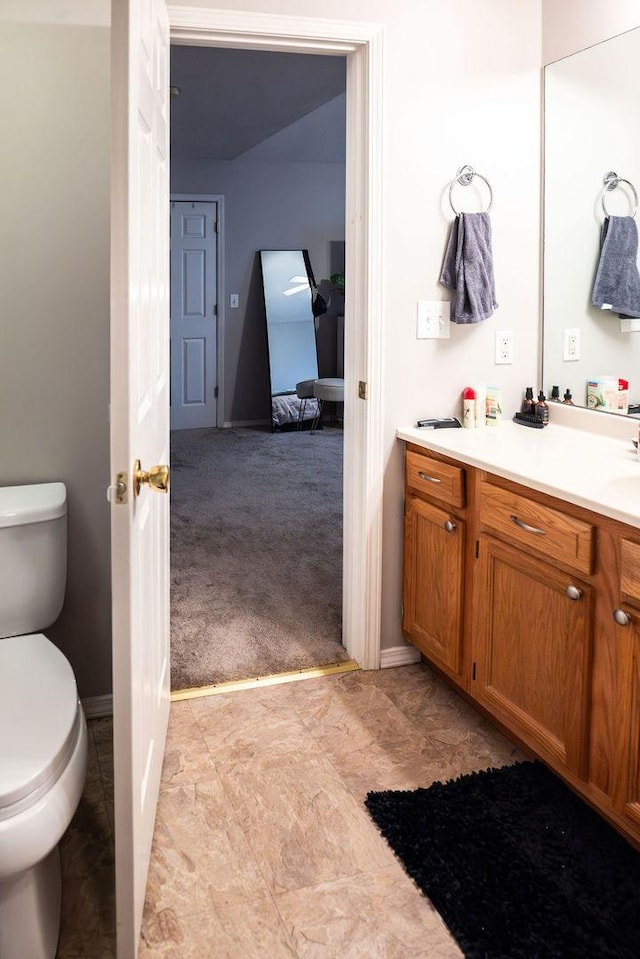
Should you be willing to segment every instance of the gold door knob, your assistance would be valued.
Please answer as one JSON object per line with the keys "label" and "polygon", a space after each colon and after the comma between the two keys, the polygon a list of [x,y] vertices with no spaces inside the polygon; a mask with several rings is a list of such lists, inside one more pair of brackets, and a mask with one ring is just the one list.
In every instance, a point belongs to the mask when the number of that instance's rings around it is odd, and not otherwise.
{"label": "gold door knob", "polygon": [[143,484],[148,484],[150,488],[160,492],[167,492],[169,487],[169,467],[166,465],[158,465],[154,466],[148,471],[142,470],[140,460],[136,460],[134,464],[133,475],[133,484],[134,496],[138,495]]}

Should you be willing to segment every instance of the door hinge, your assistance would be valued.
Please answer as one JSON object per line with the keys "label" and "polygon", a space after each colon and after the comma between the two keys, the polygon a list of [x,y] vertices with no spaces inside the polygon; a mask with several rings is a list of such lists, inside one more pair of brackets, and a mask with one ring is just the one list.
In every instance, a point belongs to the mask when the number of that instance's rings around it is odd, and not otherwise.
{"label": "door hinge", "polygon": [[476,681],[476,664],[477,663],[473,662],[472,667],[472,680]]}
{"label": "door hinge", "polygon": [[475,549],[475,557],[478,558],[479,558],[479,540],[476,540]]}
{"label": "door hinge", "polygon": [[217,234],[219,233],[219,220],[215,219],[213,222],[213,232]]}
{"label": "door hinge", "polygon": [[214,389],[214,398],[216,398],[217,399],[219,394],[219,390],[218,386],[215,386]]}
{"label": "door hinge", "polygon": [[358,397],[363,400],[368,400],[368,383],[364,381],[359,381],[358,386]]}
{"label": "door hinge", "polygon": [[212,312],[213,316],[216,317],[218,316],[218,307],[216,302],[214,305],[213,303]]}

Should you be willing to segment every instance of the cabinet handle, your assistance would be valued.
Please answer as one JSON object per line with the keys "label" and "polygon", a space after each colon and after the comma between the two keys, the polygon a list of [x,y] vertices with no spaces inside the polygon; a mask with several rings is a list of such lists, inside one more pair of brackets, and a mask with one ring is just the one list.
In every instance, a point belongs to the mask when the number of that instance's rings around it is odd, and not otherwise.
{"label": "cabinet handle", "polygon": [[568,585],[566,588],[566,596],[573,601],[577,601],[581,599],[583,595],[582,590],[577,587],[573,585]]}
{"label": "cabinet handle", "polygon": [[613,611],[613,617],[616,623],[621,626],[628,626],[631,621],[631,617],[623,610],[618,608]]}
{"label": "cabinet handle", "polygon": [[526,524],[520,520],[514,515],[509,516],[513,522],[520,528],[525,531],[541,536],[546,535],[546,531],[537,528]]}
{"label": "cabinet handle", "polygon": [[441,479],[430,476],[420,471],[419,470],[418,475],[422,480],[436,484],[440,484],[442,481]]}
{"label": "cabinet handle", "polygon": [[444,528],[447,533],[453,533],[456,529],[456,525],[453,521],[448,519],[444,523]]}

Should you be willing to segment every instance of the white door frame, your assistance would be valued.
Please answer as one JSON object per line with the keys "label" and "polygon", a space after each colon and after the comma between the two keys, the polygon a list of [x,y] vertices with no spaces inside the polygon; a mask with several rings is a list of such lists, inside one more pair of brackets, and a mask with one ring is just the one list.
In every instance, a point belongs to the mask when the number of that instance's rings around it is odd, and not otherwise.
{"label": "white door frame", "polygon": [[[345,383],[344,520],[343,587],[343,640],[349,655],[367,670],[380,667],[383,457],[382,381],[383,229],[382,176],[383,29],[380,25],[312,18],[168,6],[172,44],[347,56],[346,226]],[[368,399],[359,399],[359,383],[367,384]]]}
{"label": "white door frame", "polygon": [[217,255],[216,274],[217,297],[216,334],[216,371],[218,392],[216,410],[216,427],[220,428],[224,426],[224,368],[223,357],[225,330],[225,306],[224,267],[225,263],[224,252],[224,230],[225,226],[224,211],[224,195],[215,194],[170,193],[170,201],[183,202],[216,202],[217,210],[218,230],[216,248]]}

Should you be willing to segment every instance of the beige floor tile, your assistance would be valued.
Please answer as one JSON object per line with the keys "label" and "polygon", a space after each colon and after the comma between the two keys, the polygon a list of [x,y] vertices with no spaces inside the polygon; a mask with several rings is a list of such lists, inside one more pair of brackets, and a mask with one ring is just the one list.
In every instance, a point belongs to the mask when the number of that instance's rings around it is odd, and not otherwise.
{"label": "beige floor tile", "polygon": [[251,764],[258,756],[262,759],[287,756],[305,751],[312,755],[318,748],[295,710],[286,700],[286,690],[279,694],[276,687],[265,690],[250,690],[193,700],[190,704],[211,756],[216,763],[233,761],[242,765]]}
{"label": "beige floor tile", "polygon": [[83,798],[88,802],[92,804],[98,803],[104,801],[105,797],[100,767],[98,760],[97,751],[90,723],[88,727],[87,758],[87,773],[83,793]]}
{"label": "beige floor tile", "polygon": [[271,897],[263,894],[255,897],[251,902],[231,900],[227,906],[186,917],[178,916],[174,910],[167,909],[143,922],[139,959],[224,959],[298,959]]}
{"label": "beige floor tile", "polygon": [[146,914],[150,916],[171,907],[181,918],[227,901],[230,896],[250,898],[265,889],[265,883],[219,779],[217,778],[205,783],[187,784],[161,789],[147,885]]}
{"label": "beige floor tile", "polygon": [[454,742],[449,742],[446,733],[442,733],[442,740],[438,731],[432,733],[433,741],[441,751],[447,763],[454,771],[454,778],[475,771],[508,765],[526,759],[525,755],[514,745],[497,731],[489,722],[473,730],[468,730],[463,736],[457,730]]}
{"label": "beige floor tile", "polygon": [[364,801],[368,792],[386,790],[410,790],[420,787],[427,787],[437,780],[445,781],[454,775],[454,768],[446,762],[436,747],[428,741],[417,736],[411,740],[399,743],[371,744],[366,751],[351,752],[347,747],[341,750],[336,747],[327,752],[330,761],[351,793],[360,801]]}
{"label": "beige floor tile", "polygon": [[103,784],[105,791],[105,798],[110,799],[113,795],[114,772],[113,765],[113,723],[111,718],[92,721],[92,730],[96,746],[97,756]]}
{"label": "beige floor tile", "polygon": [[113,836],[105,802],[91,806],[83,800],[60,845],[63,893],[60,944],[57,959],[113,959],[115,955],[114,863]]}
{"label": "beige floor tile", "polygon": [[244,766],[234,763],[219,767],[222,780],[271,891],[283,891],[383,867],[389,864],[390,852],[377,833],[360,802],[351,795],[327,759],[321,754],[311,758],[281,757]]}
{"label": "beige floor tile", "polygon": [[200,728],[188,701],[173,702],[171,706],[161,781],[164,786],[196,782],[210,779],[215,776],[213,763]]}
{"label": "beige floor tile", "polygon": [[394,704],[423,735],[431,736],[435,730],[447,730],[451,739],[458,735],[462,735],[483,722],[483,716],[445,683],[437,679],[429,668],[421,664],[410,666],[381,670],[373,674],[370,681],[383,691]]}
{"label": "beige floor tile", "polygon": [[423,959],[458,959],[462,954],[428,899],[422,895],[399,867],[276,895],[276,903],[300,959]]}
{"label": "beige floor tile", "polygon": [[314,739],[330,752],[336,750],[367,751],[372,745],[393,742],[399,743],[409,741],[419,735],[415,727],[382,690],[372,684],[354,684],[348,693],[343,689],[339,695],[324,694],[311,700],[304,700],[297,707],[300,716]]}
{"label": "beige floor tile", "polygon": [[112,825],[109,815],[106,802],[90,803],[82,799],[71,822],[60,843],[61,864],[64,878],[80,878],[93,869],[99,870],[113,865],[114,857],[114,842]]}

